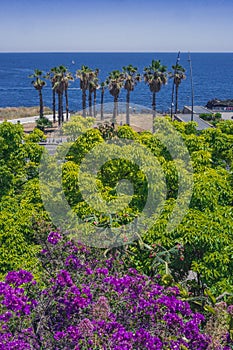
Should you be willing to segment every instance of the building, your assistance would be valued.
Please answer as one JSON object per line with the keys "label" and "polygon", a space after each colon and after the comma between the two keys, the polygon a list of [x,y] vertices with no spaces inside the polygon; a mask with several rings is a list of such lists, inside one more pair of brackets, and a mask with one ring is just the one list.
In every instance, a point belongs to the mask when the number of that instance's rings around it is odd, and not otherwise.
{"label": "building", "polygon": [[233,99],[222,100],[214,99],[209,101],[208,102],[206,106],[206,107],[212,111],[210,112],[233,112]]}

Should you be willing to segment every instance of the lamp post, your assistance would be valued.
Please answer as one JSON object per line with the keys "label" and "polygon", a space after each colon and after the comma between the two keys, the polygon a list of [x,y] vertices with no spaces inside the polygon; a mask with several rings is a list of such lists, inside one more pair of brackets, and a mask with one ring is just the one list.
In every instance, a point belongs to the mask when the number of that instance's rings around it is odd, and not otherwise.
{"label": "lamp post", "polygon": [[191,87],[191,94],[192,100],[191,98],[192,104],[191,119],[192,122],[193,120],[193,115],[194,103],[194,99],[193,84],[192,68],[191,59],[190,52],[188,52],[188,59],[190,71]]}

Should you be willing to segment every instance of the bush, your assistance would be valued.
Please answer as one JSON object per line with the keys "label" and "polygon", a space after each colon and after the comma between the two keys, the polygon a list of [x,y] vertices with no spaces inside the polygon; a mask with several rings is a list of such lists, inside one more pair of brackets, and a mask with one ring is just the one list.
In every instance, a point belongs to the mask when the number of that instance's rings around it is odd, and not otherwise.
{"label": "bush", "polygon": [[201,118],[206,121],[211,121],[213,116],[214,115],[206,113],[202,113],[198,116]]}
{"label": "bush", "polygon": [[[41,252],[41,260],[45,270],[43,283],[44,289],[39,288],[31,273],[23,270],[8,272],[5,281],[0,283],[1,303],[1,322],[0,349],[61,349],[65,350],[76,349],[112,349],[116,350],[131,349],[207,349],[211,338],[200,330],[204,320],[203,315],[192,312],[188,303],[180,299],[178,287],[163,287],[155,280],[139,273],[133,269],[124,270],[123,262],[117,259],[117,255],[106,258],[100,250],[88,249],[79,243],[77,244],[62,239],[62,234],[58,232],[50,232],[45,247]],[[97,253],[100,259],[96,259]]]}
{"label": "bush", "polygon": [[44,131],[46,127],[52,127],[52,122],[46,117],[40,117],[40,118],[36,120],[36,124],[37,128],[41,130],[42,131]]}
{"label": "bush", "polygon": [[214,114],[210,113],[202,113],[198,116],[201,118],[206,121],[216,122],[220,120],[222,118],[222,114],[218,112]]}

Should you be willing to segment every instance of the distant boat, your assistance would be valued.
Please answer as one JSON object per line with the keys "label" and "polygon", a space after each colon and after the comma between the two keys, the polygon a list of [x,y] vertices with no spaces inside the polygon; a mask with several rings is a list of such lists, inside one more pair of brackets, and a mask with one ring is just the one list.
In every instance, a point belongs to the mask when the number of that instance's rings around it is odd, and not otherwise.
{"label": "distant boat", "polygon": [[74,64],[75,64],[75,61],[73,59],[71,63]]}

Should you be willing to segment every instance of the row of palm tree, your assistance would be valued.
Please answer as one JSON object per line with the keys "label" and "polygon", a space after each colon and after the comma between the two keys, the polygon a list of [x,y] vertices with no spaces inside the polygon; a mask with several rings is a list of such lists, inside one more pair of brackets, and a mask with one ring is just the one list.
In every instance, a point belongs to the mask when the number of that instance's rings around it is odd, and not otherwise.
{"label": "row of palm tree", "polygon": [[69,112],[68,96],[68,92],[69,82],[75,79],[74,78],[67,68],[61,65],[62,66],[52,68],[45,76],[41,70],[35,69],[34,73],[28,77],[32,79],[32,83],[34,87],[39,93],[40,105],[40,118],[44,117],[43,116],[43,104],[42,89],[47,83],[42,79],[49,79],[51,83],[52,87],[53,97],[52,96],[53,104],[53,122],[56,123],[56,93],[58,97],[58,125],[60,125],[64,122],[63,105],[63,97],[65,94],[66,108],[66,120],[68,120]]}
{"label": "row of palm tree", "polygon": [[[88,94],[88,115],[96,117],[96,104],[97,90],[100,89],[101,93],[101,120],[104,120],[104,94],[107,87],[114,100],[113,115],[113,122],[116,122],[116,118],[118,113],[118,103],[120,92],[123,87],[126,91],[126,123],[130,126],[130,96],[136,85],[143,79],[148,86],[152,94],[152,102],[153,120],[156,116],[156,95],[167,82],[169,77],[172,78],[176,88],[175,99],[175,114],[178,110],[178,89],[183,79],[185,79],[185,69],[177,63],[172,67],[173,72],[167,72],[167,67],[161,64],[160,60],[152,60],[152,64],[144,68],[143,76],[139,73],[137,67],[130,65],[122,67],[122,71],[114,70],[109,74],[106,80],[100,83],[98,77],[99,73],[99,69],[92,69],[84,65],[80,69],[76,71],[76,77],[80,82],[80,88],[82,92],[82,104],[83,116],[86,117],[87,113],[87,92]],[[36,69],[33,75],[29,76],[32,80],[32,84],[39,94],[40,104],[40,117],[43,117],[43,105],[42,90],[46,83],[43,79],[47,79],[51,82],[53,94],[53,122],[56,122],[56,94],[58,98],[58,126],[64,122],[63,105],[63,96],[65,96],[66,116],[66,120],[68,120],[69,111],[68,94],[69,83],[74,80],[73,75],[69,72],[67,68],[62,66],[52,68],[45,76],[41,70]]]}

